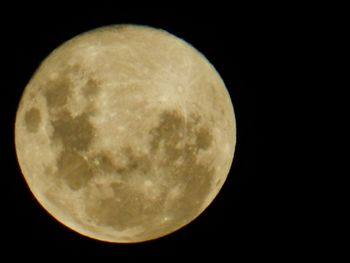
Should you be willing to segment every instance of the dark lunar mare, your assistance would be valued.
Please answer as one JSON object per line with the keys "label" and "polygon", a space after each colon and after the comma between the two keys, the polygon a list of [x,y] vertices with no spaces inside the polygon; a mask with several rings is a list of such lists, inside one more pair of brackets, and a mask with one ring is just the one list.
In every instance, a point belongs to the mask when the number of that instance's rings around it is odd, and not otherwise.
{"label": "dark lunar mare", "polygon": [[[180,226],[187,223],[200,212],[201,205],[211,191],[214,171],[209,165],[210,162],[203,163],[198,160],[198,152],[209,150],[213,142],[213,136],[210,127],[206,126],[198,114],[190,114],[187,119],[179,112],[175,110],[167,110],[160,113],[157,125],[149,131],[150,139],[149,143],[150,155],[136,154],[131,147],[125,146],[122,150],[127,162],[123,165],[119,165],[111,158],[107,152],[101,152],[87,158],[83,156],[93,142],[95,130],[89,119],[90,115],[89,111],[74,117],[69,113],[65,106],[70,96],[72,96],[70,79],[63,75],[58,82],[48,82],[48,89],[44,94],[47,104],[53,129],[52,142],[62,144],[63,150],[58,157],[55,178],[60,178],[73,190],[78,190],[84,187],[95,176],[100,172],[120,174],[126,182],[132,176],[136,174],[144,176],[150,179],[156,175],[152,173],[152,156],[162,155],[161,161],[157,170],[162,171],[162,175],[169,186],[161,188],[161,197],[154,200],[132,186],[128,184],[115,183],[111,185],[114,193],[114,197],[94,201],[94,197],[87,197],[90,201],[86,203],[86,214],[97,224],[103,226],[112,226],[119,230],[135,226],[143,226],[146,232],[141,235],[151,237],[158,233],[172,230],[175,221]],[[87,81],[82,91],[84,96],[88,98],[97,94],[99,88],[97,82],[92,79]],[[165,206],[168,194],[174,186],[180,186],[184,191],[176,199]],[[159,220],[164,214],[168,216],[173,221],[160,225]],[[32,112],[28,117],[29,122],[35,117]],[[29,124],[30,125],[34,131],[36,124]],[[89,104],[86,108],[94,106]]]}

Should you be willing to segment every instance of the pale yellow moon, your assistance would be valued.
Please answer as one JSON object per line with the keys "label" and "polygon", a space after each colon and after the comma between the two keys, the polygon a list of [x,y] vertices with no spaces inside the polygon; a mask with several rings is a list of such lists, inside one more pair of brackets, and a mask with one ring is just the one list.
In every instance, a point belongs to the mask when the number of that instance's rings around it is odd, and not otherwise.
{"label": "pale yellow moon", "polygon": [[144,26],[130,25],[116,25],[96,29],[73,38],[54,50],[42,63],[26,86],[17,111],[15,127],[15,143],[19,164],[28,186],[39,203],[57,220],[78,233],[99,240],[121,243],[141,242],[158,238],[174,232],[192,221],[208,207],[220,190],[227,176],[233,160],[236,141],[236,126],[233,106],[228,92],[219,74],[203,55],[186,42],[165,31]]}

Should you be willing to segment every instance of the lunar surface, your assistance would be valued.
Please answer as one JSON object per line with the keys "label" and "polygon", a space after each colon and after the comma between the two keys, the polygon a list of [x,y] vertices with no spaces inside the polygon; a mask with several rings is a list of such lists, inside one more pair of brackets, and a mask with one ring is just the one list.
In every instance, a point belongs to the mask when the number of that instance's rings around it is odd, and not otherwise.
{"label": "lunar surface", "polygon": [[97,29],[82,34],[61,45],[44,60],[29,82],[25,89],[18,108],[15,127],[15,141],[18,160],[25,179],[32,193],[42,206],[57,220],[78,233],[99,240],[120,243],[140,242],[158,238],[173,232],[188,224],[204,211],[217,195],[227,176],[232,163],[236,140],[236,127],[233,106],[224,83],[217,72],[204,56],[189,44],[165,31],[144,26],[128,25],[117,25]]}

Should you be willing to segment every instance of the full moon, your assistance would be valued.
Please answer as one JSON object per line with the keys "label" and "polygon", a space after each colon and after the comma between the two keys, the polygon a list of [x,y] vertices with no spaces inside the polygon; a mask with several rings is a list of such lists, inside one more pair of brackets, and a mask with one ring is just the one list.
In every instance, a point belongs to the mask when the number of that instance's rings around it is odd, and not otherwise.
{"label": "full moon", "polygon": [[39,203],[56,219],[69,228],[85,236],[99,240],[118,243],[141,242],[154,239],[170,234],[191,222],[205,210],[219,192],[226,179],[233,160],[236,141],[236,124],[233,106],[228,92],[222,79],[211,63],[198,51],[188,43],[163,30],[137,25],[114,25],[96,29],[77,36],[58,47],[43,61],[25,88],[17,112],[15,126],[15,142],[18,161],[27,185]]}

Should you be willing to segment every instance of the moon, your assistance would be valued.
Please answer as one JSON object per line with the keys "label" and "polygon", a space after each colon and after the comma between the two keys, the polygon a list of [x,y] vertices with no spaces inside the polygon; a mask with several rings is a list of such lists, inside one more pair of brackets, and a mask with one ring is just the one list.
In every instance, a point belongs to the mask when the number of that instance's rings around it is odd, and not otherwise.
{"label": "moon", "polygon": [[57,220],[72,230],[90,238],[115,243],[133,243],[156,239],[172,233],[190,223],[208,207],[223,186],[232,164],[236,141],[236,124],[234,111],[230,96],[222,79],[211,63],[199,51],[183,40],[163,30],[139,25],[112,25],[85,32],[64,43],[52,52],[40,65],[25,88],[17,110],[15,126],[15,145],[19,164],[27,185],[39,203]]}

